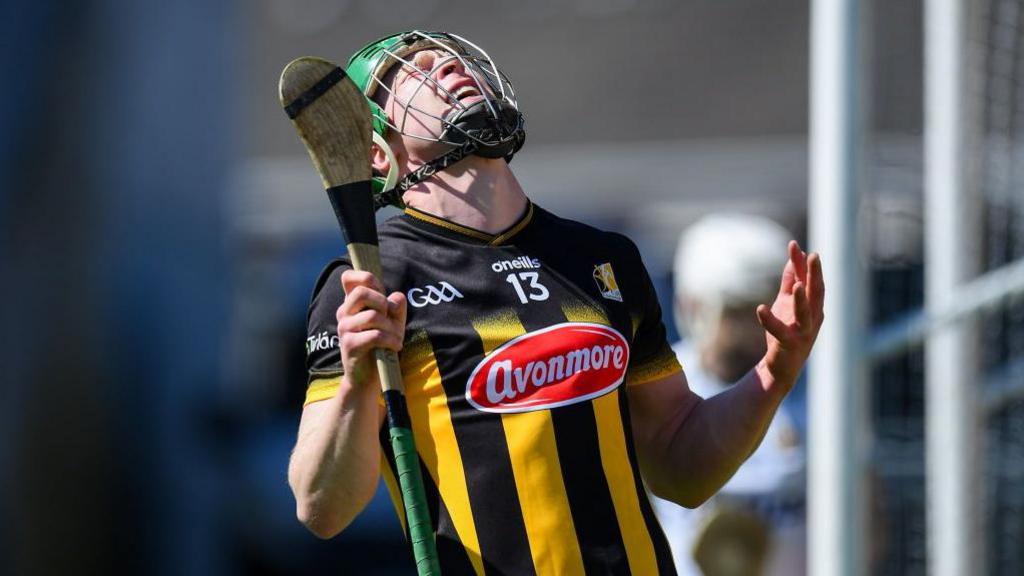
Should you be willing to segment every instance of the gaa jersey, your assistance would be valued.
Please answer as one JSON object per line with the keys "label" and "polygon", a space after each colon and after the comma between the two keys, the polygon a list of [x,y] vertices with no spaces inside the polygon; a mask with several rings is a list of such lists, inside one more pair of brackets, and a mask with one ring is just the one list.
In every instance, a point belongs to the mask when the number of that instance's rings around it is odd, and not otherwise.
{"label": "gaa jersey", "polygon": [[[379,226],[380,248],[385,287],[404,292],[408,300],[407,326],[400,364],[442,571],[446,575],[675,574],[670,551],[643,489],[631,432],[626,386],[640,386],[682,370],[667,341],[655,293],[636,247],[626,237],[560,218],[530,203],[519,221],[502,234],[490,235],[411,208]],[[338,389],[341,373],[335,315],[343,297],[339,275],[351,265],[343,258],[328,265],[317,281],[308,316],[307,362],[309,375],[306,404],[331,397]],[[382,472],[402,525],[406,529],[386,425],[381,428]]]}

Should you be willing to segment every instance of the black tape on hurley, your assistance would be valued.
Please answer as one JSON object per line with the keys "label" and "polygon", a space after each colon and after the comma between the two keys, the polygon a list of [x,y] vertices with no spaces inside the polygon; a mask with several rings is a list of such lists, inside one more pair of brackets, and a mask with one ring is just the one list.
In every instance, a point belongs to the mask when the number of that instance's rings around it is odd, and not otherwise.
{"label": "black tape on hurley", "polygon": [[328,90],[343,79],[346,75],[345,71],[339,67],[334,69],[284,108],[285,111],[289,118],[294,119],[299,115],[304,108],[311,104]]}
{"label": "black tape on hurley", "polygon": [[345,244],[357,243],[374,245],[378,244],[375,215],[374,201],[372,193],[371,182],[367,180],[336,186],[326,190],[327,194],[343,233]]}
{"label": "black tape on hurley", "polygon": [[411,429],[411,421],[408,412],[404,395],[395,390],[388,390],[384,392],[387,417],[389,428],[397,427]]}

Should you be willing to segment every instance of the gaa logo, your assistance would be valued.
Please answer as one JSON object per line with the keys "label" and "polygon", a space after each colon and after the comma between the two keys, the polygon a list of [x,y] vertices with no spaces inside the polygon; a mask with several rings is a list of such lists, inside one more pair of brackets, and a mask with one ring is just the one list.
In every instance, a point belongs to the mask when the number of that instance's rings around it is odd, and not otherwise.
{"label": "gaa logo", "polygon": [[487,355],[473,371],[467,383],[466,398],[471,405],[482,411],[496,413],[512,413],[549,409],[573,404],[601,396],[612,391],[622,383],[629,361],[629,347],[624,337],[611,327],[589,323],[563,323],[515,338]]}
{"label": "gaa logo", "polygon": [[450,302],[457,298],[463,298],[463,295],[453,286],[450,283],[442,281],[439,288],[432,285],[428,285],[424,288],[416,288],[410,289],[407,293],[407,300],[413,307],[420,308],[430,305],[435,305]]}

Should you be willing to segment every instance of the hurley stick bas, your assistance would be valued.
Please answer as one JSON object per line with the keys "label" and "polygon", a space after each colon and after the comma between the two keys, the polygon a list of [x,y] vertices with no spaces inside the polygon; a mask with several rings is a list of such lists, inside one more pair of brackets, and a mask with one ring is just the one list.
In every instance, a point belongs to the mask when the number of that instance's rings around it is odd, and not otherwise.
{"label": "hurley stick bas", "polygon": [[[280,101],[301,137],[320,176],[340,226],[354,269],[370,272],[382,280],[371,180],[370,151],[372,139],[371,113],[364,96],[338,65],[320,58],[302,57],[290,62],[282,72],[279,85]],[[397,352],[377,348],[375,356],[386,407],[388,425],[417,571],[420,576],[438,576],[440,572],[434,538],[406,403]]]}

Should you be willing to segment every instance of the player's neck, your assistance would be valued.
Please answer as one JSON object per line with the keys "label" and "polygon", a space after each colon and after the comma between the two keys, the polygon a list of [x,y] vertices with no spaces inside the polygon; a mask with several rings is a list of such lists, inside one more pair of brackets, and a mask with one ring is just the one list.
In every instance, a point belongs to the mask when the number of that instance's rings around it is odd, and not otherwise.
{"label": "player's neck", "polygon": [[403,197],[404,202],[411,207],[465,226],[493,234],[499,233],[511,227],[523,215],[528,199],[504,159],[488,159],[471,156],[442,171],[407,191]]}

